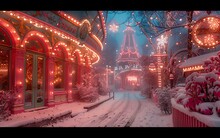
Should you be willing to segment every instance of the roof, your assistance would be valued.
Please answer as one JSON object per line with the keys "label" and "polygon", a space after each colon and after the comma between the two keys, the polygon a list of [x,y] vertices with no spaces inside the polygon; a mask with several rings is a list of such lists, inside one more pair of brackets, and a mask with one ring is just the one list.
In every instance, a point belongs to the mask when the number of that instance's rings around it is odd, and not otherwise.
{"label": "roof", "polygon": [[179,67],[179,68],[192,67],[190,66],[202,65],[204,62],[206,60],[213,56],[217,56],[217,54],[219,51],[215,52],[214,52],[198,56],[187,59],[186,61],[181,63]]}

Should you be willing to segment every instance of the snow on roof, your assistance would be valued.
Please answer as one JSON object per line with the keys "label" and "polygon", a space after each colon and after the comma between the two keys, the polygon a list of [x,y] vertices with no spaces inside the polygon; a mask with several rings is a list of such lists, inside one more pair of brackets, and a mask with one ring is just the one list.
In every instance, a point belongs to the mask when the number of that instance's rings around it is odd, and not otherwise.
{"label": "snow on roof", "polygon": [[214,52],[198,56],[187,59],[186,61],[181,63],[179,67],[180,68],[191,67],[192,66],[201,65],[205,62],[204,61],[208,59],[212,56],[216,56],[219,51],[215,52]]}

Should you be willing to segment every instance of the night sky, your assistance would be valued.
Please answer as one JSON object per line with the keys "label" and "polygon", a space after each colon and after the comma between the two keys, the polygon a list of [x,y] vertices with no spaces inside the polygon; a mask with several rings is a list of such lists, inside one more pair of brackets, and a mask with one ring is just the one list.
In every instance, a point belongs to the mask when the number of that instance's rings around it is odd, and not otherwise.
{"label": "night sky", "polygon": [[[117,11],[117,14],[112,13],[114,12],[108,11],[108,14],[106,23],[107,35],[106,44],[101,55],[101,59],[99,63],[96,65],[100,66],[99,65],[103,66],[108,65],[115,66],[115,62],[117,53],[116,52],[120,50],[121,45],[123,41],[124,34],[123,32],[125,29],[127,24],[128,24],[129,10],[128,12],[124,11]],[[168,38],[168,55],[172,49],[172,53],[178,50],[179,49],[188,47],[187,46],[187,42],[188,32],[187,28],[183,27],[178,27],[180,28],[172,29],[172,30]],[[150,55],[152,51],[152,47],[151,45],[146,38],[146,37],[140,30],[140,28],[136,26],[137,27],[131,27],[135,30],[135,40],[137,44],[139,51],[140,55]],[[198,20],[203,17],[208,16],[207,12],[205,11],[194,11],[193,16],[193,20],[194,22]],[[184,15],[182,16],[177,15],[177,21],[181,24],[185,24],[187,23],[187,19]],[[113,23],[119,26],[118,30],[117,32],[113,32],[109,30],[109,26],[113,24]],[[219,15],[220,13],[219,11],[212,11],[210,15]],[[158,37],[153,37],[152,35],[152,41],[155,45]],[[131,26],[134,26],[135,23],[130,20],[130,22],[129,22]],[[208,52],[213,51],[213,50],[205,50]],[[193,46],[193,49],[197,48],[197,46]],[[156,21],[158,19],[152,18]],[[215,50],[219,49],[217,46],[217,49],[213,49]]]}

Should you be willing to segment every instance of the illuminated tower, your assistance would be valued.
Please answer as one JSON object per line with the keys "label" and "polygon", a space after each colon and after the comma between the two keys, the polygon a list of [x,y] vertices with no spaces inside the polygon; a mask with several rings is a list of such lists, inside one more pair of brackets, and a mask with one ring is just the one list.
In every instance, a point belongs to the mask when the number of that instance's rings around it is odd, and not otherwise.
{"label": "illuminated tower", "polygon": [[124,37],[120,52],[118,56],[117,63],[122,64],[125,62],[129,62],[130,64],[132,63],[136,64],[137,62],[138,57],[139,59],[139,55],[137,47],[134,36],[134,32],[135,32],[132,28],[128,26],[124,31]]}
{"label": "illuminated tower", "polygon": [[128,90],[139,90],[140,84],[140,79],[141,69],[139,65],[138,60],[140,56],[138,51],[136,42],[134,36],[135,31],[129,26],[127,26],[125,30],[122,32],[124,32],[124,36],[123,43],[122,43],[120,51],[118,55],[117,62],[117,67],[115,68],[116,74],[115,74],[118,80],[117,82],[120,83],[120,88]]}

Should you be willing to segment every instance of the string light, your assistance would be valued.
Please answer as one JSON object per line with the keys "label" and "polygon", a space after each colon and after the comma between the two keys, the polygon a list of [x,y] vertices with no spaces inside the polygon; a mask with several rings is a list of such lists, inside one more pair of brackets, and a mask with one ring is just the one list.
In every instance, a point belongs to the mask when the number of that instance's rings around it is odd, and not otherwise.
{"label": "string light", "polygon": [[[48,24],[43,24],[45,23],[41,22],[30,16],[18,11],[4,11],[2,13],[17,17],[18,19],[22,18],[21,19],[27,22],[36,26],[37,27],[47,30],[51,32],[56,32],[56,36],[57,35],[61,37],[69,40],[77,44],[79,44],[79,40],[78,42],[73,36],[71,36],[65,32],[61,31],[61,30],[59,31],[55,28],[52,26]],[[68,17],[68,15],[63,13],[64,12],[58,12],[58,13],[63,15],[63,17],[64,17],[72,21],[72,23],[74,23],[79,26],[82,25],[77,20],[70,16]],[[97,42],[101,48],[101,50],[103,50],[103,46],[101,42],[98,37],[93,34],[91,35],[94,40],[97,41]],[[93,50],[90,48],[87,49],[89,50],[97,56],[95,57],[97,57],[93,64],[98,62],[100,58],[98,54]],[[101,13],[100,16],[102,17],[101,20],[104,27],[105,36],[106,38],[106,29],[105,24],[104,17],[102,12],[99,13]],[[20,41],[20,38],[16,32],[15,29],[11,29],[13,33],[17,39],[17,41]],[[23,47],[24,45],[25,44],[21,44],[20,47]],[[43,38],[45,36],[43,35],[39,36]],[[45,40],[44,42],[49,42],[49,40]],[[86,47],[88,46],[86,45],[82,45]],[[11,28],[14,28],[12,27],[8,26]],[[1,18],[0,22],[2,20]],[[33,37],[33,34],[32,35]]]}
{"label": "string light", "polygon": [[206,31],[206,35],[205,33],[204,37],[199,37],[200,34],[197,33],[202,31],[199,31],[201,27],[199,26],[206,26],[212,30],[213,31],[217,30],[219,27],[219,23],[220,19],[218,17],[214,17],[213,15],[213,17],[209,16],[210,17],[205,17],[201,19],[194,25],[192,29],[192,33],[193,39],[196,44],[198,44],[198,46],[206,47],[207,49],[212,48],[218,44],[219,42],[213,34],[214,33],[207,33]]}
{"label": "string light", "polygon": [[183,72],[193,71],[205,69],[203,67],[203,65],[197,65],[195,66],[187,67],[183,68]]}

